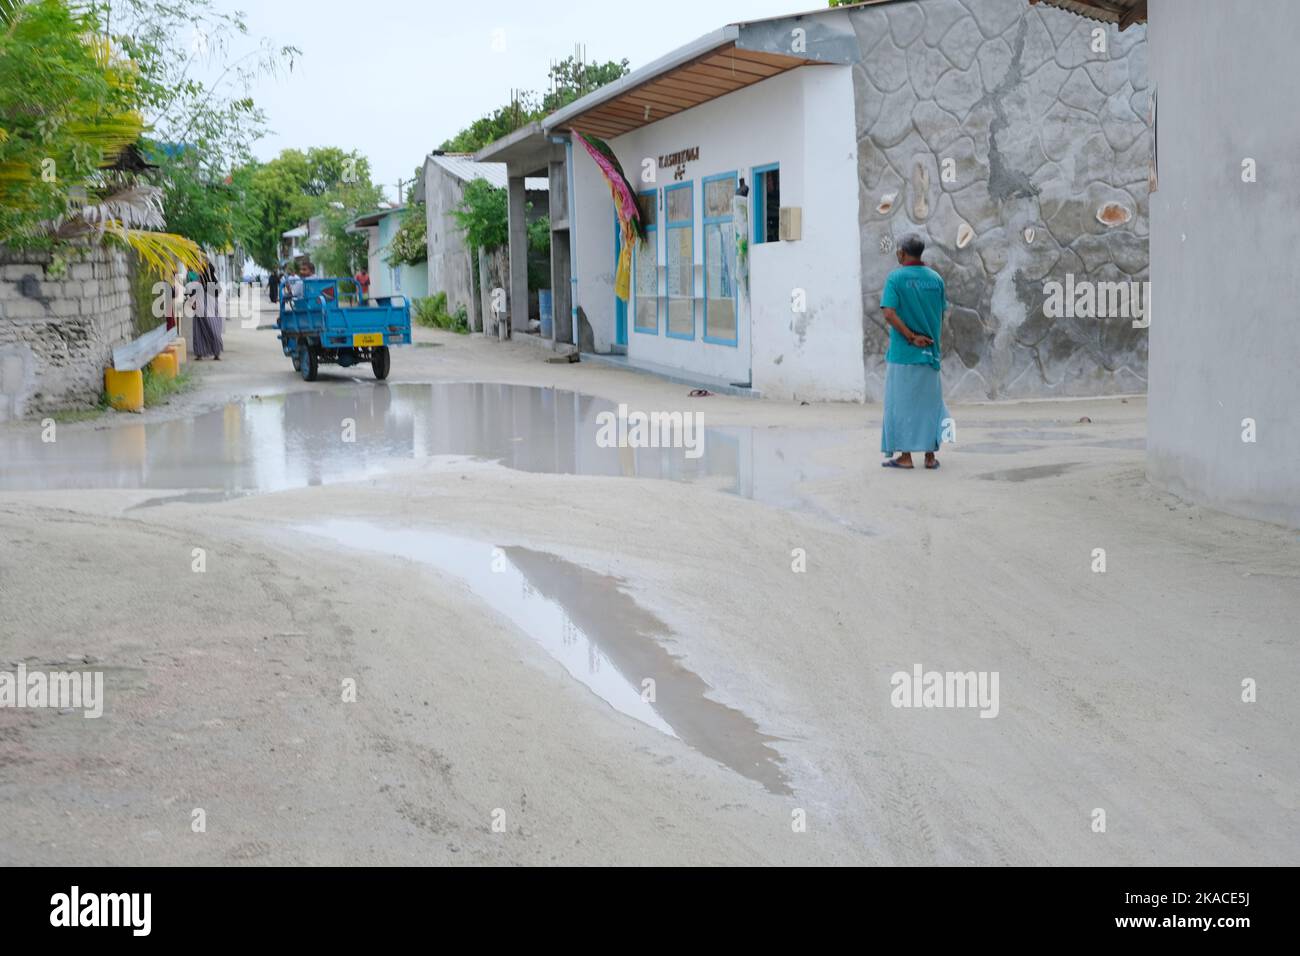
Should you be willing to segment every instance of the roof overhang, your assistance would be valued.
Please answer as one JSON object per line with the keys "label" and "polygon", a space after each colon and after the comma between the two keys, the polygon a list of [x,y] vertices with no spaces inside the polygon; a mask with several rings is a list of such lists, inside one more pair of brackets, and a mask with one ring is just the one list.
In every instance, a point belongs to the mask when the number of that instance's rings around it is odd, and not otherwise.
{"label": "roof overhang", "polygon": [[509,177],[547,176],[549,162],[562,160],[564,156],[563,148],[554,141],[551,135],[544,130],[541,122],[533,121],[488,145],[475,154],[473,158],[475,162],[505,163]]}
{"label": "roof overhang", "polygon": [[546,132],[569,132],[575,128],[606,139],[615,137],[804,65],[853,62],[855,51],[839,43],[807,42],[806,52],[790,53],[790,31],[783,26],[797,21],[811,34],[814,28],[834,36],[835,30],[825,30],[827,10],[773,20],[728,25],[670,53],[593,92],[545,118],[542,123]]}
{"label": "roof overhang", "polygon": [[1118,25],[1121,31],[1137,23],[1147,23],[1148,0],[1029,0],[1030,5],[1039,5],[1050,6],[1071,12],[1090,19]]}
{"label": "roof overhang", "polygon": [[399,206],[391,208],[377,209],[361,215],[354,219],[350,225],[354,228],[364,228],[377,226],[384,218],[404,210],[406,206]]}

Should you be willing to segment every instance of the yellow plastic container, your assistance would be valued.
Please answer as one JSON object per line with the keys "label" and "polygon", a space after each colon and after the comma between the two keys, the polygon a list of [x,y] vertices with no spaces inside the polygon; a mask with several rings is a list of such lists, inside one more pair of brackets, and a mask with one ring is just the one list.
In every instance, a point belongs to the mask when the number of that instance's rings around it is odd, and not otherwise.
{"label": "yellow plastic container", "polygon": [[163,379],[171,379],[176,377],[178,373],[178,362],[177,357],[172,351],[162,351],[149,364],[149,368],[154,375]]}
{"label": "yellow plastic container", "polygon": [[120,372],[113,369],[106,369],[105,374],[105,391],[110,405],[117,410],[138,412],[144,409],[143,376],[141,370],[125,371]]}
{"label": "yellow plastic container", "polygon": [[188,355],[186,342],[184,338],[177,338],[168,346],[168,350],[174,352],[177,359],[178,367],[182,365],[187,361]]}

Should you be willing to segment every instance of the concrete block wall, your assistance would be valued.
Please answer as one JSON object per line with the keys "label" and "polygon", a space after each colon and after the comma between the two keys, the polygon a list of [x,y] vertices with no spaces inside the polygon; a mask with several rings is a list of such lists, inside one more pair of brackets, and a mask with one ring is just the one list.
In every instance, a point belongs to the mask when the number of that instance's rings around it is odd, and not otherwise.
{"label": "concrete block wall", "polygon": [[[1147,333],[1128,318],[1048,318],[1043,312],[1046,282],[1126,283],[1148,280],[1148,181],[1150,157],[1146,27],[1124,30],[1018,0],[915,0],[853,10],[848,13],[862,56],[853,69],[857,116],[866,389],[871,401],[883,397],[885,332],[879,318],[879,292],[896,261],[889,241],[915,231],[928,241],[927,261],[944,274],[952,307],[944,332],[944,383],[949,396],[960,401],[1145,392],[1147,373]],[[1095,49],[1098,29],[1104,32],[1105,52]],[[956,176],[945,180],[945,159]],[[1098,220],[1107,206],[1110,224]]]}
{"label": "concrete block wall", "polygon": [[133,313],[127,255],[123,250],[97,247],[72,260],[61,274],[51,274],[51,255],[0,249],[0,422],[61,410],[91,407],[98,402],[103,388],[103,372],[111,363],[111,350],[132,337]]}

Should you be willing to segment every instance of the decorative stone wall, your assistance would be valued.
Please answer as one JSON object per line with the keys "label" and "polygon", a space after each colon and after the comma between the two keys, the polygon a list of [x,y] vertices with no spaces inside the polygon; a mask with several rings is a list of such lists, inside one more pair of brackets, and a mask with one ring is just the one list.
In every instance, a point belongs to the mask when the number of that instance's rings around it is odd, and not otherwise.
{"label": "decorative stone wall", "polygon": [[91,407],[98,402],[103,390],[103,371],[110,366],[112,349],[132,337],[133,315],[127,256],[122,250],[97,248],[69,264],[62,275],[50,277],[51,256],[44,253],[18,253],[0,248],[0,422],[61,410]]}
{"label": "decorative stone wall", "polygon": [[[945,276],[951,307],[943,337],[945,391],[956,400],[1089,395],[1145,391],[1148,334],[1128,316],[1108,318],[1048,318],[1044,313],[1047,282],[1131,283],[1148,279],[1148,183],[1150,151],[1146,27],[1124,31],[1020,0],[913,0],[849,11],[862,57],[853,67],[859,150],[861,248],[864,306],[864,359],[868,398],[883,397],[885,331],[878,304],[885,277],[896,264],[892,242],[913,231],[927,239],[927,261]],[[1104,32],[1105,53],[1094,49],[1098,29]]]}

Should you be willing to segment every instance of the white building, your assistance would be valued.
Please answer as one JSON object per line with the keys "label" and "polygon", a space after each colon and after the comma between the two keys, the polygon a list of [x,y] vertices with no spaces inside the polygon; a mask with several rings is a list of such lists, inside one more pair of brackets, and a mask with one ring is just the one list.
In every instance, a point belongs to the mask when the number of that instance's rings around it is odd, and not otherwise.
{"label": "white building", "polygon": [[[887,333],[877,304],[900,237],[917,232],[927,241],[926,261],[946,276],[950,306],[942,342],[945,391],[952,400],[1138,393],[1146,388],[1147,334],[1129,315],[1050,316],[1045,305],[1052,282],[1128,287],[1148,278],[1146,181],[1150,162],[1145,28],[1098,24],[1027,0],[866,0],[856,5],[726,25],[481,150],[477,158],[507,164],[512,216],[509,295],[512,330],[525,328],[522,227],[523,177],[546,172],[550,179],[556,338],[596,360],[626,364],[712,387],[783,399],[880,400]],[[619,239],[610,186],[574,133],[597,137],[609,145],[641,200],[649,237],[635,249],[634,280],[626,303],[614,295]]]}

